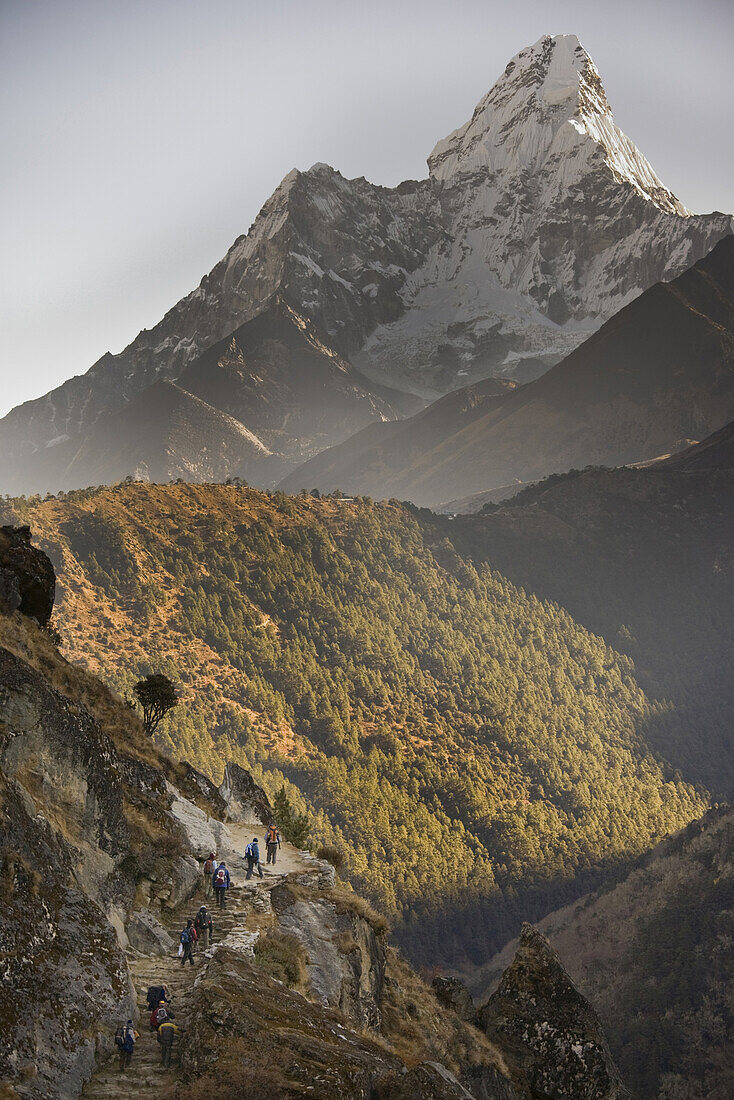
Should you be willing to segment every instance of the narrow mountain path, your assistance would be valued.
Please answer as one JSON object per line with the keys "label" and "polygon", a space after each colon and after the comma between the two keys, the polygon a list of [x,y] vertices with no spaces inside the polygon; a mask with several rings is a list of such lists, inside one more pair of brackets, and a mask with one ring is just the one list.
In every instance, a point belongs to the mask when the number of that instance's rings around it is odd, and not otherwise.
{"label": "narrow mountain path", "polygon": [[[272,921],[269,891],[288,874],[308,869],[308,862],[295,847],[283,841],[275,868],[264,863],[263,826],[254,824],[227,824],[232,846],[216,854],[227,862],[233,884],[227,892],[227,905],[224,911],[216,909],[214,899],[206,898],[203,881],[196,895],[165,918],[164,925],[175,942],[171,955],[144,955],[131,949],[128,953],[128,966],[136,991],[139,1016],[135,1027],[140,1033],[130,1065],[125,1072],[120,1072],[118,1055],[101,1065],[82,1090],[82,1100],[100,1100],[110,1098],[156,1097],[162,1100],[174,1097],[179,1076],[179,1054],[181,1039],[186,1030],[189,1004],[194,983],[211,954],[221,943],[244,951]],[[168,986],[171,1004],[179,1030],[174,1043],[171,1065],[163,1068],[156,1033],[149,1030],[149,1014],[146,1001],[148,987],[161,984]],[[213,947],[208,951],[195,954],[193,967],[188,963],[183,968],[177,954],[180,932],[188,917],[194,917],[201,904],[208,904],[214,924]],[[245,881],[246,863],[242,854],[246,846],[257,834],[263,856],[263,880],[255,873],[249,882]]]}

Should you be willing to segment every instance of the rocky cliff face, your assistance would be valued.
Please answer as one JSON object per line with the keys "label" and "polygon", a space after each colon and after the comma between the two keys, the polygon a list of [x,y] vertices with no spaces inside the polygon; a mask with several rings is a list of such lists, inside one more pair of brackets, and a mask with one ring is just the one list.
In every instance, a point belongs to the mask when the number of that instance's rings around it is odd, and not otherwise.
{"label": "rocky cliff face", "polygon": [[[176,381],[208,349],[265,310],[278,296],[311,322],[330,345],[371,379],[430,397],[491,374],[504,373],[528,380],[562,358],[616,311],[657,280],[674,278],[732,230],[732,218],[723,214],[693,215],[665,188],[643,156],[615,125],[598,72],[575,36],[545,37],[513,58],[467,124],[439,143],[429,158],[429,179],[387,189],[361,179],[349,180],[323,163],[288,175],[262,209],[248,234],[238,239],[223,260],[151,330],[142,332],[120,355],[106,355],[89,370],[40,399],[16,408],[0,422],[0,452],[4,466],[4,490],[47,488],[59,477],[59,462],[45,452],[85,438],[99,417],[119,409],[157,381]],[[247,415],[241,412],[243,430],[254,431]]]}
{"label": "rocky cliff face", "polygon": [[33,620],[50,614],[54,587],[53,571],[46,556],[31,546],[27,529],[3,529],[3,571],[11,574],[27,613],[0,614],[0,856],[6,900],[12,912],[0,931],[0,1078],[19,1095],[38,1098],[76,1096],[99,1058],[110,1052],[115,1025],[136,1011],[124,951],[132,945],[147,948],[159,933],[156,916],[190,896],[201,875],[186,831],[173,812],[172,783],[179,801],[196,798],[213,813],[216,809],[192,781],[191,769],[175,769],[150,746],[136,718],[98,682],[68,665]]}

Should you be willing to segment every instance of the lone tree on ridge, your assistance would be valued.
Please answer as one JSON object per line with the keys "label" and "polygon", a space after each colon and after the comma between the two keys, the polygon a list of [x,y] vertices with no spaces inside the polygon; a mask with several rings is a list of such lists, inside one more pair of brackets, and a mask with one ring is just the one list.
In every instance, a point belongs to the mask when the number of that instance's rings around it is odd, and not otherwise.
{"label": "lone tree on ridge", "polygon": [[177,705],[179,701],[175,686],[169,678],[163,674],[152,674],[135,684],[133,690],[143,710],[143,725],[145,730],[149,735],[153,734],[166,714]]}

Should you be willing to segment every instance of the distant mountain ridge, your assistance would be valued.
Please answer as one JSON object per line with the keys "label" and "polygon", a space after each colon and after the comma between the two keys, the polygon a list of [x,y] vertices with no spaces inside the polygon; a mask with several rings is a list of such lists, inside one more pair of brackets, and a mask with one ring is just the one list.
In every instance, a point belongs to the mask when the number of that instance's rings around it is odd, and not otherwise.
{"label": "distant mountain ridge", "polygon": [[81,434],[59,440],[30,454],[21,453],[4,468],[5,484],[18,489],[28,485],[47,485],[55,490],[120,481],[128,475],[150,481],[166,481],[180,477],[191,482],[222,481],[234,475],[260,484],[273,482],[294,464],[348,436],[371,421],[394,420],[422,404],[418,398],[370,382],[320,338],[310,322],[277,296],[263,311],[203,353],[176,380],[157,379],[120,408],[102,414]]}
{"label": "distant mountain ridge", "polygon": [[[495,400],[462,427],[438,417],[439,403],[399,425],[373,426],[330,451],[322,453],[285,478],[281,486],[291,492],[305,486],[404,499],[428,506],[519,482],[534,481],[550,473],[593,464],[618,465],[647,459],[680,449],[686,440],[703,438],[734,418],[734,235],[720,241],[709,255],[670,283],[657,283],[618,313],[582,345],[542,377]],[[425,418],[433,418],[435,430],[416,445],[417,426]]]}
{"label": "distant mountain ridge", "polygon": [[[0,422],[0,447],[5,491],[51,488],[58,471],[56,457],[41,454],[69,442],[74,451],[101,417],[117,412],[156,381],[176,382],[198,358],[280,299],[314,325],[322,340],[373,381],[430,398],[495,373],[527,379],[560,360],[609,317],[658,280],[677,276],[734,228],[730,215],[692,215],[661,183],[644,157],[616,127],[595,65],[575,36],[546,36],[514,57],[467,124],[438,144],[429,158],[429,178],[384,189],[361,178],[349,181],[325,164],[288,174],[264,206],[247,235],[237,239],[225,258],[150,331],[143,331],[121,354],[103,356],[87,373],[71,379],[46,396],[17,407]],[[245,420],[242,425],[257,436],[256,423]],[[216,454],[216,431],[207,450]]]}

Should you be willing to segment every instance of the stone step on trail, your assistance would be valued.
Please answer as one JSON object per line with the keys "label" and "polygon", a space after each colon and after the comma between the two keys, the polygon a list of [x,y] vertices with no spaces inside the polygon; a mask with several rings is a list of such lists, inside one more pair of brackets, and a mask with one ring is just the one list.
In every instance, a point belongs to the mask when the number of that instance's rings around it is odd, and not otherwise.
{"label": "stone step on trail", "polygon": [[[156,1097],[162,1100],[174,1096],[179,1067],[178,1036],[175,1041],[170,1067],[163,1067],[160,1060],[160,1047],[155,1033],[148,1029],[147,989],[153,984],[167,984],[176,1022],[182,1035],[187,1023],[187,1006],[194,980],[206,958],[202,953],[194,954],[194,965],[181,966],[176,947],[176,955],[158,956],[130,955],[128,966],[136,990],[139,1015],[137,1029],[140,1033],[129,1068],[120,1073],[117,1055],[100,1067],[83,1089],[82,1100],[104,1100],[110,1098]],[[211,910],[215,924],[214,946],[243,926],[250,911],[251,891],[233,888],[228,899],[230,903],[225,910]],[[167,921],[167,930],[177,944],[186,917]],[[195,912],[201,902],[193,898],[187,905],[187,911]]]}
{"label": "stone step on trail", "polygon": [[[182,967],[177,954],[180,932],[188,916],[193,916],[203,902],[210,909],[214,925],[213,948],[227,939],[235,949],[248,951],[258,934],[246,928],[248,916],[256,916],[260,925],[268,925],[271,912],[270,890],[285,879],[290,872],[307,869],[307,863],[297,849],[284,842],[277,870],[268,867],[262,880],[257,875],[247,882],[243,860],[236,854],[225,853],[235,883],[227,893],[227,906],[222,910],[217,908],[213,899],[200,895],[192,898],[165,921],[165,927],[174,940],[176,954],[162,956],[128,953],[128,967],[137,995],[139,1016],[136,1027],[140,1033],[129,1069],[121,1074],[117,1054],[98,1069],[82,1090],[82,1100],[134,1100],[138,1097],[174,1100],[179,1073],[179,1044],[186,1027],[188,1003],[195,978],[206,963],[206,955],[199,953],[194,964]],[[180,1033],[175,1039],[170,1067],[162,1067],[156,1034],[149,1030],[146,996],[148,988],[156,984],[167,984]],[[232,826],[232,833],[241,833],[242,849],[259,827]]]}

